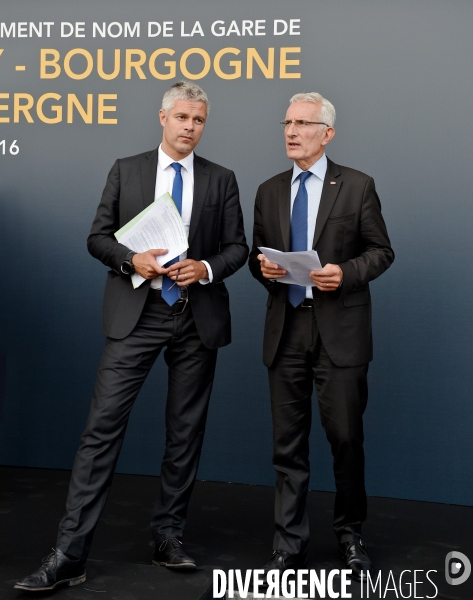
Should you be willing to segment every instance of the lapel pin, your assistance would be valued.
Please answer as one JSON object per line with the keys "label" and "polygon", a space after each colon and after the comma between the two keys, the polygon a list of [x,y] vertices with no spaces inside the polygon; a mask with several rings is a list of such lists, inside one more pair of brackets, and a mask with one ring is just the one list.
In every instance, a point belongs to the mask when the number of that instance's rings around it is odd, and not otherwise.
{"label": "lapel pin", "polygon": [[335,185],[336,185],[336,181],[331,181],[330,184]]}

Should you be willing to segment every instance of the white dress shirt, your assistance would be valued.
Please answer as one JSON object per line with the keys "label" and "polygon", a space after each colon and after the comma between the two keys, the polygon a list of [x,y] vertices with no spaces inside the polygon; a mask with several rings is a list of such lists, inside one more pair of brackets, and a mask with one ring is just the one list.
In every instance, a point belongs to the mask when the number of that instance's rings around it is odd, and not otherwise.
{"label": "white dress shirt", "polygon": [[[182,211],[181,215],[187,237],[189,232],[193,203],[194,181],[194,153],[192,152],[184,158],[178,161],[168,156],[162,149],[160,144],[158,151],[158,160],[156,177],[155,196],[155,200],[167,193],[172,194],[173,183],[176,172],[171,165],[175,162],[181,163],[181,174],[183,183],[182,200]],[[213,275],[210,265],[205,261],[201,261],[206,266],[209,277],[208,279],[201,279],[199,282],[204,285],[212,281]],[[162,275],[151,280],[150,287],[154,289],[162,289]],[[179,260],[184,260],[187,256],[187,251],[179,256]]]}
{"label": "white dress shirt", "polygon": [[[311,250],[313,245],[313,241],[317,217],[323,185],[327,168],[327,159],[324,153],[321,158],[308,169],[313,175],[306,180],[305,184],[308,195],[308,217],[307,250]],[[292,181],[291,179],[291,217],[293,205],[300,185],[298,177],[303,170],[294,162]],[[306,287],[306,298],[312,298],[312,287]]]}

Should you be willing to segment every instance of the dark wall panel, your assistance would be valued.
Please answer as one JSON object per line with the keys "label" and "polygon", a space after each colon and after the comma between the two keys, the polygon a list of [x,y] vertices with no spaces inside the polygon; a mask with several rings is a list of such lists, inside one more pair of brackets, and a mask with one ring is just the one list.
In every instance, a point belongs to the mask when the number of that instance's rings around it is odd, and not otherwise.
{"label": "dark wall panel", "polygon": [[[289,166],[278,121],[284,117],[289,98],[298,91],[319,91],[334,103],[338,113],[337,134],[327,153],[335,161],[367,172],[374,177],[397,258],[392,268],[373,285],[375,357],[370,369],[370,398],[366,418],[367,482],[368,494],[473,505],[471,424],[473,419],[471,358],[473,325],[471,158],[473,81],[471,74],[473,4],[463,1],[306,0],[253,2],[161,0],[59,2],[26,0],[2,7],[1,22],[55,22],[50,38],[0,37],[0,93],[10,93],[0,116],[13,118],[13,93],[30,93],[36,100],[47,91],[65,96],[73,92],[85,104],[86,94],[117,94],[116,125],[88,124],[76,118],[73,123],[45,124],[32,112],[36,122],[0,123],[0,141],[5,139],[6,154],[0,154],[0,243],[3,268],[0,320],[0,455],[2,464],[70,468],[83,427],[101,349],[101,300],[106,269],[87,254],[85,242],[108,171],[115,159],[157,147],[161,137],[157,114],[162,95],[172,80],[125,78],[123,64],[118,78],[105,82],[94,70],[86,79],[74,80],[63,73],[56,79],[40,78],[39,49],[55,48],[64,56],[71,48],[104,49],[109,71],[113,49],[138,48],[150,55],[156,48],[171,47],[178,59],[187,48],[200,47],[212,56],[223,47],[237,47],[243,62],[242,77],[225,81],[213,71],[198,81],[208,93],[212,104],[209,121],[197,153],[235,170],[240,186],[247,233],[251,238],[253,201],[258,184]],[[234,343],[220,352],[199,478],[272,485],[270,410],[266,374],[260,358],[266,295],[244,268],[230,280]],[[159,474],[164,438],[163,416],[166,370],[158,361],[135,406],[119,465],[122,472]],[[254,47],[265,57],[269,47],[300,47],[300,64],[287,70],[302,73],[299,79],[280,79],[278,66],[274,78],[268,79],[256,68],[252,79],[246,79],[246,48]],[[330,453],[315,411],[312,441],[312,489],[333,490]],[[245,20],[267,20],[266,36],[212,36],[211,23]],[[92,38],[92,22],[141,22],[141,38]],[[301,19],[301,36],[274,36],[270,24],[275,19]],[[146,37],[147,21],[174,21],[174,37]],[[86,38],[60,38],[60,21],[85,22]],[[205,36],[180,37],[180,21],[184,20],[187,33],[198,19]],[[70,63],[76,71],[85,67],[83,56]],[[8,154],[12,140],[17,140],[19,155]],[[196,58],[187,64],[197,71],[202,63]],[[221,67],[231,72],[226,57]]]}

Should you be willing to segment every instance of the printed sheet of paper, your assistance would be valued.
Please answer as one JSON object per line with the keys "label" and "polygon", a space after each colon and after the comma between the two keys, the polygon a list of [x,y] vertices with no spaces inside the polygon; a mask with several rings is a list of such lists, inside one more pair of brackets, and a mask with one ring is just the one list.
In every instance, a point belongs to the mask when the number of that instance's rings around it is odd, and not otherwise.
{"label": "printed sheet of paper", "polygon": [[274,249],[263,247],[259,248],[268,260],[279,265],[279,266],[287,271],[286,276],[276,281],[287,284],[294,284],[306,287],[312,287],[314,284],[309,276],[309,272],[313,270],[318,270],[323,269],[316,250],[293,252],[283,252]]}
{"label": "printed sheet of paper", "polygon": [[[123,227],[115,233],[116,239],[122,244],[134,251],[140,253],[152,249],[166,248],[169,252],[162,256],[157,256],[156,261],[161,266],[186,251],[188,247],[187,237],[182,219],[170,195],[166,193],[145,209]],[[135,272],[131,277],[133,286],[136,289],[146,280]]]}

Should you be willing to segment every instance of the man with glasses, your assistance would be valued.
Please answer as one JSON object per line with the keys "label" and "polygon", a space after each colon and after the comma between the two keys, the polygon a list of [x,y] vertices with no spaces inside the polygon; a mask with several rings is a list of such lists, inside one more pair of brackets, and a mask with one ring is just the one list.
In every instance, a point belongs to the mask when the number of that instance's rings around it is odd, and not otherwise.
{"label": "man with glasses", "polygon": [[[309,480],[309,438],[311,420],[313,381],[316,387],[320,416],[332,451],[336,490],[333,527],[339,542],[340,552],[355,580],[371,569],[371,563],[361,536],[361,526],[366,517],[366,495],[364,483],[363,416],[367,401],[367,366],[372,357],[371,310],[369,282],[381,275],[391,264],[394,258],[372,178],[358,171],[334,164],[325,154],[325,147],[334,137],[335,108],[317,92],[293,95],[283,123],[287,156],[295,162],[291,169],[272,178],[260,186],[256,195],[253,244],[249,264],[252,274],[269,291],[265,326],[263,360],[268,369],[274,434],[273,462],[276,472],[275,522],[274,553],[264,570],[298,568],[306,563],[309,537],[309,526],[306,502]],[[315,249],[324,268],[310,271],[311,286],[306,287],[281,283],[287,272],[261,254],[261,246],[288,252]]]}
{"label": "man with glasses", "polygon": [[[166,417],[166,447],[161,470],[161,487],[151,520],[151,530],[156,545],[152,563],[178,571],[195,571],[195,560],[185,553],[181,541],[186,521],[187,508],[198,468],[217,356],[217,349],[230,343],[230,318],[228,292],[223,281],[244,265],[248,254],[236,180],[232,171],[197,156],[193,152],[203,133],[209,109],[208,97],[198,85],[181,81],[173,85],[164,95],[159,117],[163,129],[162,144],[155,150],[116,161],[110,172],[88,240],[88,251],[109,268],[103,311],[106,345],[99,368],[88,421],[75,460],[67,500],[66,513],[60,523],[56,549],[36,572],[16,584],[15,588],[33,591],[50,590],[61,584],[76,585],[85,580],[85,565],[95,529],[107,497],[132,406],[147,375],[162,349],[168,366]],[[166,191],[171,194],[181,215],[188,237],[189,247],[186,254],[160,268],[155,257],[168,253],[166,249],[153,249],[137,254],[116,241],[114,233]],[[147,281],[134,290],[129,276],[136,272]],[[164,380],[155,393],[162,394],[167,385]]]}

